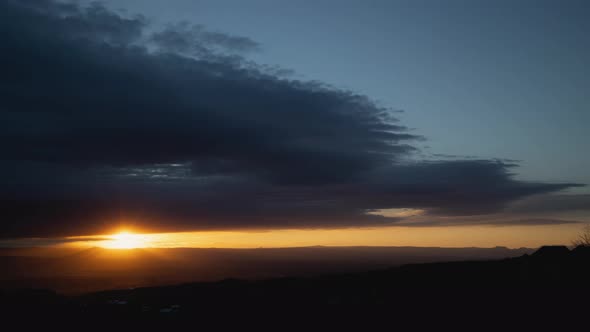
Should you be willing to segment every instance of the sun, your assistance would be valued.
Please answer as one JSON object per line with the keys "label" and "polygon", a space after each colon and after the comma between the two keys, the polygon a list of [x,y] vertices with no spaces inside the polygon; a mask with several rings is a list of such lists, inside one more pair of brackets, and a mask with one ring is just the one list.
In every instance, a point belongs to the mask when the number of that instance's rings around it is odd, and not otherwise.
{"label": "sun", "polygon": [[102,246],[109,249],[126,249],[145,248],[148,244],[146,239],[140,234],[135,234],[128,232],[124,231],[110,236],[110,240],[107,240]]}

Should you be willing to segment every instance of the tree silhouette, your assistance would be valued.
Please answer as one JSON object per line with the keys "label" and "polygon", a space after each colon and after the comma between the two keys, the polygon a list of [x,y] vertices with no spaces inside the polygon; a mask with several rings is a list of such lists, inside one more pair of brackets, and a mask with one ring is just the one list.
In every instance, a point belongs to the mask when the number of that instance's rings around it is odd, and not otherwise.
{"label": "tree silhouette", "polygon": [[578,236],[572,243],[575,247],[582,246],[586,247],[590,247],[590,225],[587,225]]}

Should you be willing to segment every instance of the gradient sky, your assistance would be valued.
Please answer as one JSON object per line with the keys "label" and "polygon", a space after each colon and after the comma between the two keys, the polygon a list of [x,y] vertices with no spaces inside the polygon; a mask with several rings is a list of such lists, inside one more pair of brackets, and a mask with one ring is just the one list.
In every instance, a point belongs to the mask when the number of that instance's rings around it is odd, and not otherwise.
{"label": "gradient sky", "polygon": [[466,0],[426,0],[410,1],[388,0],[321,0],[317,1],[259,0],[240,1],[224,0],[111,0],[105,2],[111,7],[141,13],[159,24],[184,20],[205,25],[211,29],[248,36],[261,44],[261,50],[250,57],[261,63],[278,65],[295,71],[297,76],[321,81],[363,93],[392,107],[407,111],[401,117],[406,124],[428,138],[425,153],[520,160],[519,177],[530,180],[590,183],[590,154],[582,153],[588,146],[590,60],[590,5],[585,0],[500,0],[496,1]]}
{"label": "gradient sky", "polygon": [[[515,247],[568,242],[590,217],[590,155],[586,153],[588,142],[590,67],[590,5],[585,1],[264,1],[114,0],[86,8],[50,0],[6,1],[0,5],[5,17],[0,25],[6,51],[0,55],[0,68],[4,74],[0,106],[2,161],[0,172],[1,239],[56,237],[103,234],[127,227],[147,232],[216,232],[209,242],[237,246],[314,244],[488,246],[494,243]],[[253,232],[271,232],[273,239],[253,236]],[[245,232],[243,241],[235,240],[235,232]]]}

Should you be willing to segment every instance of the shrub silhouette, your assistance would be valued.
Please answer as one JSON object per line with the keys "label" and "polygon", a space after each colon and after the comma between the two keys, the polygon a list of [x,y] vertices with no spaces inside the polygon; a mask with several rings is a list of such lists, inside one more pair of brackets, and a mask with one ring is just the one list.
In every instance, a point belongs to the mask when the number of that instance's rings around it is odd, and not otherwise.
{"label": "shrub silhouette", "polygon": [[574,247],[580,247],[578,246],[586,247],[590,247],[590,225],[587,225],[578,236],[572,243]]}

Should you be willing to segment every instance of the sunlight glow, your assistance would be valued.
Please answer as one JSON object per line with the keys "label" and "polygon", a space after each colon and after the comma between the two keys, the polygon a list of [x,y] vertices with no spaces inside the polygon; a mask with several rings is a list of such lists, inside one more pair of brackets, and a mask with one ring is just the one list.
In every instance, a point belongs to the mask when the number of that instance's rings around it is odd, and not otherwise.
{"label": "sunlight glow", "polygon": [[111,236],[109,240],[104,241],[101,246],[105,248],[112,249],[127,249],[144,248],[149,246],[149,241],[146,240],[143,235],[139,234],[135,234],[124,231]]}
{"label": "sunlight glow", "polygon": [[[477,226],[419,227],[396,226],[367,228],[335,229],[243,231],[214,231],[155,233],[136,233],[127,229],[107,235],[81,236],[56,239],[46,245],[47,239],[31,239],[19,240],[28,246],[50,246],[99,247],[108,249],[161,248],[264,248],[298,247],[321,245],[326,246],[410,246],[433,247],[487,247],[504,246],[512,248],[526,247],[533,248],[546,244],[569,244],[580,232],[580,224],[566,225],[520,226],[502,227],[481,225]],[[14,240],[9,245],[15,246]]]}

